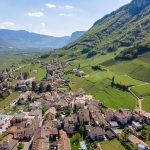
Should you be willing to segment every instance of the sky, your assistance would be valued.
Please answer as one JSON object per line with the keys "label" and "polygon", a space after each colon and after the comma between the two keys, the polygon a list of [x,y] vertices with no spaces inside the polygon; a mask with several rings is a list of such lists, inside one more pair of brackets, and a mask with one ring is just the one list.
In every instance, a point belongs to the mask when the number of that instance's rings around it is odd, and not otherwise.
{"label": "sky", "polygon": [[71,35],[73,32],[78,31],[85,31],[89,29],[97,20],[101,18],[105,15],[109,13],[130,2],[132,0],[0,0],[0,29],[24,30],[26,30],[32,32],[43,34],[54,36],[60,36]]}

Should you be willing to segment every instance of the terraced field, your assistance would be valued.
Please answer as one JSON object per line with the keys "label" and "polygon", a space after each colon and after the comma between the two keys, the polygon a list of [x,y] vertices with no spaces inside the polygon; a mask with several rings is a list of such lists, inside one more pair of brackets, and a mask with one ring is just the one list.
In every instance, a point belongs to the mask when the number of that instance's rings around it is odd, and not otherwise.
{"label": "terraced field", "polygon": [[5,107],[9,105],[12,101],[19,97],[19,93],[13,92],[15,93],[13,93],[5,99],[2,101],[0,101],[0,109]]}
{"label": "terraced field", "polygon": [[150,84],[144,84],[146,85],[142,85],[136,86],[131,88],[134,93],[138,96],[141,97],[139,96],[143,97],[146,96],[150,96]]}
{"label": "terraced field", "polygon": [[[94,65],[102,64],[104,62],[113,58],[115,56],[112,54],[108,54],[108,57],[107,55],[101,56],[97,56],[91,59],[77,59],[73,61],[73,65],[67,68],[66,69],[66,73],[65,78],[70,78],[72,82],[71,82],[70,86],[73,91],[75,91],[79,89],[79,88],[83,88],[86,92],[87,94],[91,94],[92,95],[97,99],[98,99],[102,102],[108,107],[116,109],[121,108],[127,108],[132,110],[137,107],[137,101],[135,97],[127,91],[123,91],[117,88],[113,87],[111,87],[111,82],[114,75],[115,79],[115,82],[123,84],[129,86],[142,84],[144,82],[131,78],[130,76],[122,74],[116,74],[116,72],[112,72],[107,66],[104,66],[105,70],[106,71],[93,71],[91,67]],[[71,75],[69,72],[73,69],[78,67],[79,65],[80,63],[80,70],[82,70],[87,74],[86,77],[82,78],[76,77],[75,75]]]}
{"label": "terraced field", "polygon": [[150,97],[147,97],[143,99],[142,104],[144,110],[148,112],[150,112]]}

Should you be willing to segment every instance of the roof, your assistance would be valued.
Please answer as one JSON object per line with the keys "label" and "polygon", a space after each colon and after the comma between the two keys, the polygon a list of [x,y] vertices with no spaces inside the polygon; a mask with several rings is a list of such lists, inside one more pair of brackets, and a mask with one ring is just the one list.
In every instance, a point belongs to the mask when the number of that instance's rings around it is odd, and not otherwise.
{"label": "roof", "polygon": [[100,112],[94,112],[92,113],[91,114],[91,115],[94,121],[97,125],[101,124],[102,125],[109,126],[108,122],[107,122]]}
{"label": "roof", "polygon": [[49,139],[46,139],[41,138],[37,139],[37,140],[35,144],[33,149],[36,150],[49,150],[49,145],[50,147],[49,143]]}
{"label": "roof", "polygon": [[142,116],[147,118],[150,119],[150,113],[139,109],[135,109],[135,111],[136,113],[141,115]]}
{"label": "roof", "polygon": [[117,122],[115,121],[111,121],[109,122],[112,127],[118,127],[119,126]]}
{"label": "roof", "polygon": [[124,109],[115,111],[115,116],[120,119],[124,119],[129,117],[132,116],[131,112],[128,110],[122,110]]}
{"label": "roof", "polygon": [[65,131],[61,130],[60,131],[60,139],[58,141],[58,150],[71,150],[70,141]]}
{"label": "roof", "polygon": [[58,129],[56,128],[50,128],[49,130],[49,134],[52,135],[58,135]]}
{"label": "roof", "polygon": [[141,140],[135,136],[134,135],[130,135],[128,138],[128,140],[134,144],[135,145],[141,144],[142,145],[149,146]]}
{"label": "roof", "polygon": [[90,121],[89,110],[85,109],[81,109],[78,111],[79,117],[80,122],[85,121]]}
{"label": "roof", "polygon": [[91,126],[89,130],[90,133],[97,135],[104,135],[105,134],[105,130],[99,127],[93,127]]}
{"label": "roof", "polygon": [[117,136],[110,130],[107,130],[106,132],[106,136],[110,139],[114,138],[115,137]]}
{"label": "roof", "polygon": [[49,114],[50,112],[51,114],[56,115],[56,108],[55,107],[51,107],[49,110]]}
{"label": "roof", "polygon": [[[18,141],[13,139],[13,135],[9,134],[8,135],[4,137],[3,141],[0,143],[3,145],[6,147],[7,147],[8,150],[11,150],[17,145]],[[5,148],[4,147],[4,149],[5,149]]]}
{"label": "roof", "polygon": [[17,128],[16,126],[11,126],[13,127],[8,128],[7,133],[12,133],[12,134],[16,132]]}

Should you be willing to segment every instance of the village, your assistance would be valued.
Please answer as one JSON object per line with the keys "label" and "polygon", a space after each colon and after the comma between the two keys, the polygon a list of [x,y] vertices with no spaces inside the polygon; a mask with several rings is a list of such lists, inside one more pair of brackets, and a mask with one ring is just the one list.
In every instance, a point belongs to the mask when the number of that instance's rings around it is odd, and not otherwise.
{"label": "village", "polygon": [[[127,149],[131,149],[146,150],[150,149],[146,142],[150,140],[150,113],[137,109],[133,111],[126,109],[115,110],[108,108],[99,100],[94,99],[92,95],[87,95],[83,89],[73,92],[69,90],[70,79],[64,79],[64,68],[72,64],[71,63],[54,60],[49,63],[40,63],[42,69],[43,68],[47,71],[45,78],[37,82],[34,77],[30,77],[26,74],[22,74],[17,78],[17,82],[14,86],[12,91],[9,84],[15,79],[11,70],[4,71],[0,75],[0,96],[5,97],[14,91],[20,93],[20,96],[12,101],[8,106],[0,111],[0,150],[15,150],[19,149],[30,150],[71,150],[75,145],[79,145],[79,150],[101,150],[101,141],[109,141],[115,139],[119,140],[122,145]],[[82,71],[78,71],[77,69],[73,69],[71,73],[79,77],[84,77],[86,74]],[[9,114],[7,112],[13,109],[13,113]]]}

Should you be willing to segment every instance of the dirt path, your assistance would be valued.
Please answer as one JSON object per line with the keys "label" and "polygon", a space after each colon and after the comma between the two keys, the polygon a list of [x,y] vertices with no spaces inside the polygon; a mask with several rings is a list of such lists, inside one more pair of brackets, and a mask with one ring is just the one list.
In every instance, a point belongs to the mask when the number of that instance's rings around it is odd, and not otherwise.
{"label": "dirt path", "polygon": [[142,100],[145,98],[141,97],[138,97],[131,89],[131,88],[140,86],[150,84],[150,83],[145,82],[145,83],[138,85],[133,86],[128,88],[129,92],[135,97],[136,97],[136,98],[138,101],[138,106],[141,111],[142,109]]}

